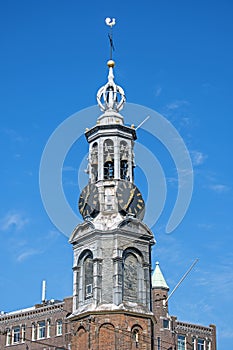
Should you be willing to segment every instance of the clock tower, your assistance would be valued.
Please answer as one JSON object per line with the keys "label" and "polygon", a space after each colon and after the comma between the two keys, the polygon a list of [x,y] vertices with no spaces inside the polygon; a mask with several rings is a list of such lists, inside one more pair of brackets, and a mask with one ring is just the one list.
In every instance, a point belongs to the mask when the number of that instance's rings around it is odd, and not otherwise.
{"label": "clock tower", "polygon": [[89,146],[88,169],[89,179],[79,198],[78,207],[84,221],[76,227],[70,237],[70,242],[73,246],[74,255],[73,274],[73,311],[70,317],[73,327],[73,338],[72,349],[106,349],[132,349],[136,348],[151,349],[153,345],[153,324],[154,320],[151,302],[151,247],[154,243],[153,234],[143,221],[145,209],[145,203],[139,190],[134,183],[134,143],[136,139],[136,132],[134,126],[129,127],[124,124],[124,118],[120,113],[125,103],[125,94],[122,88],[115,83],[113,71],[115,64],[113,60],[109,60],[107,64],[108,68],[108,79],[106,84],[100,88],[97,94],[97,101],[101,111],[96,123],[92,128],[86,130],[85,135]]}

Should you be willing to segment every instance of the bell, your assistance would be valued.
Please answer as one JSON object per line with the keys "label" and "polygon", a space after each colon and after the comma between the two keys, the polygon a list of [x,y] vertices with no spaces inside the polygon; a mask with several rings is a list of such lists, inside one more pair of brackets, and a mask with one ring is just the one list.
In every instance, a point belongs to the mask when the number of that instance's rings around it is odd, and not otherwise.
{"label": "bell", "polygon": [[128,159],[126,152],[124,152],[121,159],[123,161],[127,161]]}
{"label": "bell", "polygon": [[108,163],[108,162],[112,163],[113,161],[112,157],[111,157],[109,153],[106,158],[106,161],[104,162]]}

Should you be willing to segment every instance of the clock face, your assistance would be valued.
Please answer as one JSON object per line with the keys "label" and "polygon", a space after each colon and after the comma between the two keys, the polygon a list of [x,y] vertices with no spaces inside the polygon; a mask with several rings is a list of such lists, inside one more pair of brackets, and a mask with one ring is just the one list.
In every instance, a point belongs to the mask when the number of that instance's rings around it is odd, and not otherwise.
{"label": "clock face", "polygon": [[118,206],[119,212],[123,215],[130,214],[139,218],[142,219],[144,215],[145,205],[144,201],[140,192],[136,186],[132,183],[128,181],[121,181],[118,183],[117,194],[118,202]]}
{"label": "clock face", "polygon": [[88,184],[83,190],[80,195],[78,204],[79,210],[83,218],[88,217],[96,217],[99,213],[100,208],[99,207],[99,198],[98,189],[96,185],[92,184]]}

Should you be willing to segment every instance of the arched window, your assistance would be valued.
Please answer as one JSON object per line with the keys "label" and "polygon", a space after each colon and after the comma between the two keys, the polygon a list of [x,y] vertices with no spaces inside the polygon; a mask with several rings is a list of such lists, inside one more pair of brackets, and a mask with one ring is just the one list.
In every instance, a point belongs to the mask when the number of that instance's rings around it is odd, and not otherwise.
{"label": "arched window", "polygon": [[74,304],[77,309],[85,302],[92,299],[93,295],[93,255],[91,251],[89,250],[84,250],[80,255],[78,260],[77,267],[74,267],[75,281],[75,289],[74,293],[76,299],[75,300]]}
{"label": "arched window", "polygon": [[77,348],[80,350],[86,350],[88,347],[88,334],[86,330],[85,331],[84,327],[80,327],[75,335],[76,335],[76,339],[75,342],[77,342]]}
{"label": "arched window", "polygon": [[6,331],[6,346],[7,346],[11,345],[12,339],[11,340],[12,336],[11,338],[11,332],[10,328],[7,328]]}
{"label": "arched window", "polygon": [[98,179],[98,146],[97,142],[95,142],[92,147],[91,152],[91,173],[92,179],[95,183]]}
{"label": "arched window", "polygon": [[36,324],[34,323],[32,323],[32,329],[31,327],[32,331],[32,339],[33,341],[36,340]]}
{"label": "arched window", "polygon": [[47,337],[49,338],[51,335],[51,321],[49,318],[47,321]]}
{"label": "arched window", "polygon": [[85,257],[83,266],[84,274],[84,296],[85,300],[93,297],[93,259],[91,254],[90,254]]}
{"label": "arched window", "polygon": [[125,141],[121,141],[120,144],[120,178],[125,180],[129,180],[128,169],[129,165],[129,161],[128,146],[126,142]]}
{"label": "arched window", "polygon": [[142,334],[142,328],[139,326],[137,325],[133,327],[131,333],[132,331],[132,350],[137,349],[142,347],[141,344],[142,338],[141,340]]}
{"label": "arched window", "polygon": [[104,156],[104,179],[110,179],[114,178],[114,145],[112,140],[108,139],[104,141],[104,150],[103,148]]}
{"label": "arched window", "polygon": [[131,301],[137,301],[138,291],[138,260],[136,256],[136,255],[131,252],[127,252],[123,261],[123,281],[124,279],[123,288],[123,296],[124,300]]}
{"label": "arched window", "polygon": [[26,330],[26,326],[24,323],[21,327],[21,334],[22,332],[21,338],[22,342],[25,342]]}
{"label": "arched window", "polygon": [[104,350],[110,350],[115,349],[115,329],[113,325],[109,323],[108,324],[106,323],[101,326],[99,330],[99,349]]}

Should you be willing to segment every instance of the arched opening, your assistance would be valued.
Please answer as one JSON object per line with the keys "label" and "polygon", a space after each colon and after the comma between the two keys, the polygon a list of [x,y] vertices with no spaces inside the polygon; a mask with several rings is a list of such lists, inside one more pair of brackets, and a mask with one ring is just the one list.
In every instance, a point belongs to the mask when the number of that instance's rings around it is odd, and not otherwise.
{"label": "arched opening", "polygon": [[91,173],[92,181],[96,182],[98,179],[98,146],[97,142],[95,142],[92,147],[91,152]]}
{"label": "arched opening", "polygon": [[84,298],[87,299],[92,298],[93,296],[93,259],[90,255],[86,257],[84,261]]}
{"label": "arched opening", "polygon": [[136,255],[131,252],[128,252],[125,256],[125,257],[123,261],[123,299],[126,301],[136,302],[137,301],[138,291],[138,259],[137,259]]}
{"label": "arched opening", "polygon": [[78,308],[79,303],[87,300],[92,298],[93,296],[93,255],[91,251],[87,250],[86,250],[81,253],[81,254],[78,261],[77,272],[77,306]]}
{"label": "arched opening", "polygon": [[115,329],[113,325],[109,323],[106,323],[101,326],[99,330],[99,349],[104,350],[110,350],[115,349]]}
{"label": "arched opening", "polygon": [[84,350],[88,349],[88,334],[84,327],[80,327],[77,332],[74,341],[76,346],[74,347],[80,350]]}
{"label": "arched opening", "polygon": [[136,350],[137,349],[142,348],[142,328],[138,325],[134,325],[136,326],[132,327],[132,332],[131,330],[132,336],[132,350]]}
{"label": "arched opening", "polygon": [[104,141],[104,150],[103,148],[104,154],[104,179],[110,179],[114,178],[114,145],[112,140],[108,139]]}
{"label": "arched opening", "polygon": [[126,142],[125,141],[121,141],[120,144],[120,178],[124,180],[129,180],[129,160],[128,146]]}

